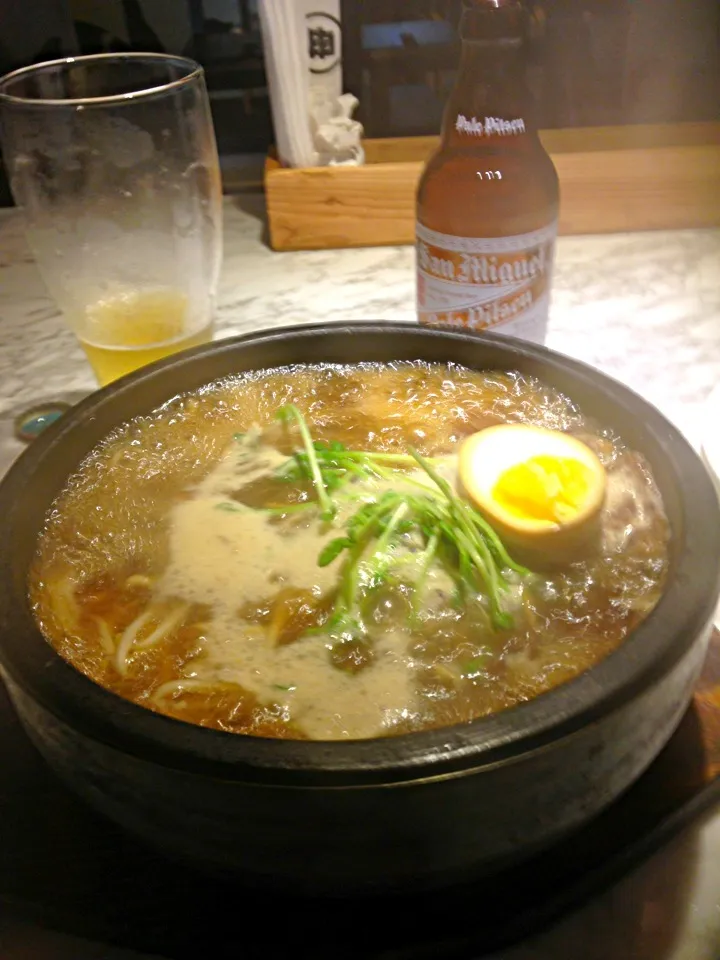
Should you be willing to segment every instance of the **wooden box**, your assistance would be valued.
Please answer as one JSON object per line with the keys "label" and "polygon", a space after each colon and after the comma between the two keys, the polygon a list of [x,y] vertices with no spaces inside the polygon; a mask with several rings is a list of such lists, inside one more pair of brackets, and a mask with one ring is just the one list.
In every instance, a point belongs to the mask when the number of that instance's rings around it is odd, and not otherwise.
{"label": "wooden box", "polygon": [[[720,226],[720,123],[693,123],[671,125],[614,127],[543,131],[542,140],[554,160],[561,182],[560,234],[576,234]],[[363,246],[410,244],[414,242],[416,189],[425,161],[438,144],[436,137],[366,140],[366,164],[360,167],[284,168],[272,156],[266,160],[265,185],[271,244],[276,251]]]}

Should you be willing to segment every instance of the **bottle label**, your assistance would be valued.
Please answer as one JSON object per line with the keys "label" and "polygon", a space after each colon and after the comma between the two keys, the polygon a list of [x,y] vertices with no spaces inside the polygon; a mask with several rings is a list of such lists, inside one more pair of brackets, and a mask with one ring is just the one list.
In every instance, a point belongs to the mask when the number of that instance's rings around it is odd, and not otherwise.
{"label": "bottle label", "polygon": [[476,117],[468,118],[460,113],[455,120],[455,132],[468,134],[478,137],[497,135],[502,136],[515,136],[526,133],[526,126],[524,120],[520,118],[509,121],[498,117],[485,117],[484,121]]}
{"label": "bottle label", "polygon": [[439,233],[417,223],[418,315],[420,323],[432,326],[444,325],[474,330],[491,329],[540,342],[544,339],[548,311],[557,222],[529,234],[487,239],[459,237]]}

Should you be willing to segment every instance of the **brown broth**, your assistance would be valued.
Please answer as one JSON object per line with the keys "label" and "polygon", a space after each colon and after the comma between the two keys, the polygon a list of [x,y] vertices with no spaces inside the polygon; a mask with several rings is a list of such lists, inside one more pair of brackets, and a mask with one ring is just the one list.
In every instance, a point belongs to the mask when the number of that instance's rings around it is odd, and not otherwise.
{"label": "brown broth", "polygon": [[[212,384],[122,427],[84,462],[50,512],[30,579],[30,595],[42,632],[62,656],[97,683],[144,706],[196,724],[265,737],[333,739],[382,735],[455,724],[511,707],[573,678],[612,652],[658,601],[666,573],[669,532],[659,495],[645,462],[616,437],[586,419],[572,402],[536,380],[512,373],[466,371],[462,368],[400,363],[391,365],[296,367],[244,376]],[[599,455],[613,484],[604,513],[604,548],[587,559],[515,584],[512,629],[493,630],[481,597],[459,604],[440,577],[420,616],[412,616],[412,587],[401,583],[375,593],[368,611],[369,637],[322,645],[335,588],[316,577],[316,556],[306,549],[305,583],[288,582],[268,565],[261,595],[245,596],[238,582],[236,607],[220,614],[212,596],[168,594],[159,589],[173,568],[178,517],[193,504],[233,448],[233,436],[259,426],[265,442],[287,457],[298,442],[274,417],[277,409],[291,401],[304,413],[315,440],[339,441],[356,450],[403,453],[411,445],[427,456],[453,455],[464,437],[491,424],[520,422],[566,431],[584,440]],[[309,708],[291,677],[249,689],[217,665],[219,639],[235,648],[235,668],[244,648],[277,658],[278,668],[305,677],[312,664],[321,664],[325,678]],[[312,486],[279,484],[275,479],[248,473],[251,481],[228,497],[225,536],[235,553],[244,551],[233,539],[236,508],[310,501]],[[274,520],[289,550],[303,535],[311,545],[318,519],[313,512]],[[128,648],[124,673],[118,669],[118,645],[144,616]],[[337,677],[338,702],[348,704],[346,717],[328,694],[328,677]]]}

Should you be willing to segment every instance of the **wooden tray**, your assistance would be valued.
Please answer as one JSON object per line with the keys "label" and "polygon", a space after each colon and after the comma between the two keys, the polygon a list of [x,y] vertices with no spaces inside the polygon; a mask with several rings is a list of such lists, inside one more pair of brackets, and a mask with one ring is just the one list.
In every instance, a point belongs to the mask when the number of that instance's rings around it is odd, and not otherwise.
{"label": "wooden tray", "polygon": [[[0,683],[0,912],[20,920],[30,920],[47,928],[179,960],[204,958],[242,960],[312,956],[314,960],[375,958],[382,960],[478,957],[482,951],[498,949],[529,934],[595,894],[654,851],[693,818],[720,799],[720,637],[716,632],[695,699],[674,737],[647,773],[612,807],[566,841],[524,865],[491,880],[432,894],[367,901],[320,902],[301,898],[273,897],[194,873],[135,842],[85,808],[53,776],[23,734]],[[663,917],[664,936],[672,937],[672,916]]]}
{"label": "wooden tray", "polygon": [[[542,138],[556,165],[561,181],[561,234],[577,234],[720,226],[720,123],[691,123],[674,125],[583,128],[542,132]],[[415,240],[415,192],[426,159],[438,145],[437,137],[422,137],[365,141],[367,163],[360,167],[286,169],[272,156],[266,160],[265,185],[271,244],[276,251],[381,245],[412,244]]]}

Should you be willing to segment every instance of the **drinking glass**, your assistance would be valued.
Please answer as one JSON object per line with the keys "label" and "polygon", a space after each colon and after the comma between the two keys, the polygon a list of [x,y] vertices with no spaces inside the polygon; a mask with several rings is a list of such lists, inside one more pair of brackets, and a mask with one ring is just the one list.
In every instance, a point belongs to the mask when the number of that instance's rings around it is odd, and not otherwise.
{"label": "drinking glass", "polygon": [[4,158],[14,199],[24,213],[29,241],[46,284],[83,347],[101,385],[140,366],[210,338],[221,255],[221,186],[217,151],[202,67],[189,59],[159,54],[127,53],[77,57],[43,63],[15,71],[0,80],[0,125]]}

